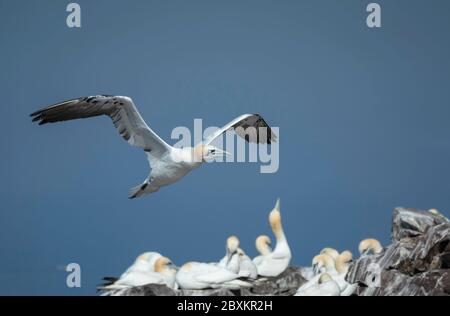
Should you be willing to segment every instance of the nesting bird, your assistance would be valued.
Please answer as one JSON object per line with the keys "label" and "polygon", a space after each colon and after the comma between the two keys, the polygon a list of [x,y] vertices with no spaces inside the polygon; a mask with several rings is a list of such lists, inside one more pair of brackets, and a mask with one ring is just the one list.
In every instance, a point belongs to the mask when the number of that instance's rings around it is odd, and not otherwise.
{"label": "nesting bird", "polygon": [[252,286],[251,283],[240,280],[240,276],[238,274],[234,273],[227,269],[219,266],[205,263],[191,262],[182,266],[179,270],[176,276],[176,281],[180,288],[188,290],[196,290],[220,288],[235,289],[243,288]]}
{"label": "nesting bird", "polygon": [[128,275],[126,274],[132,273],[137,271],[142,272],[149,272],[154,271],[156,260],[157,260],[163,256],[160,253],[156,252],[146,252],[138,256],[134,263],[122,274],[120,278],[124,278]]}
{"label": "nesting bird", "polygon": [[240,243],[239,239],[235,236],[232,236],[227,239],[226,251],[226,255],[222,258],[218,264],[219,267],[225,268],[236,274],[239,273],[240,265],[240,258],[238,252],[238,248],[239,250]]}
{"label": "nesting bird", "polygon": [[338,255],[335,259],[327,253],[323,253],[314,257],[312,263],[315,276],[308,281],[307,283],[300,287],[297,293],[303,293],[312,287],[316,286],[323,275],[326,274],[339,286],[339,296],[350,296],[356,291],[357,285],[355,284],[350,284],[345,280],[349,267],[349,265],[352,260],[352,253],[348,251],[345,251]]}
{"label": "nesting bird", "polygon": [[366,255],[375,254],[379,254],[383,252],[383,248],[381,244],[378,240],[371,238],[363,240],[362,240],[359,245],[359,251],[361,256]]}
{"label": "nesting bird", "polygon": [[330,247],[326,248],[325,248],[321,250],[320,254],[326,254],[330,256],[331,256],[335,261],[338,256],[339,256],[339,252],[335,249],[333,248],[328,248]]}
{"label": "nesting bird", "polygon": [[268,255],[272,252],[272,245],[271,240],[268,236],[264,235],[260,235],[256,240],[255,245],[257,250],[260,255],[256,257],[253,259],[253,263],[256,265],[260,264],[264,257]]}
{"label": "nesting bird", "polygon": [[357,284],[351,284],[346,281],[346,276],[350,268],[350,264],[353,260],[353,254],[349,251],[344,251],[336,258],[335,263],[335,267],[337,274],[333,279],[339,286],[341,290],[340,296],[350,296],[354,294],[357,288]]}
{"label": "nesting bird", "polygon": [[306,287],[300,288],[294,296],[308,296],[306,297],[315,296],[340,296],[341,291],[339,286],[334,280],[328,273],[324,273],[318,278],[317,282]]}
{"label": "nesting bird", "polygon": [[289,265],[292,256],[290,248],[288,244],[287,239],[283,230],[280,209],[280,200],[278,199],[274,209],[271,212],[269,216],[269,222],[276,239],[276,245],[273,251],[268,252],[268,247],[261,244],[256,246],[262,246],[260,250],[266,253],[261,255],[259,258],[255,258],[254,262],[257,268],[258,275],[265,277],[276,277],[285,271]]}
{"label": "nesting bird", "polygon": [[99,287],[99,290],[104,291],[106,295],[120,295],[121,291],[134,287],[143,286],[149,284],[158,284],[165,285],[172,289],[176,288],[175,278],[177,273],[177,270],[171,261],[171,260],[165,257],[160,257],[155,262],[153,269],[149,267],[148,271],[142,270],[136,270],[130,271],[118,280]]}
{"label": "nesting bird", "polygon": [[314,257],[312,263],[313,270],[315,275],[319,275],[326,272],[329,273],[335,273],[336,271],[334,258],[327,254],[321,254]]}
{"label": "nesting bird", "polygon": [[263,118],[257,114],[245,114],[236,118],[208,137],[205,141],[193,148],[175,148],[169,145],[149,127],[141,116],[131,98],[122,96],[97,95],[70,100],[47,107],[32,113],[33,122],[37,121],[40,125],[57,122],[105,115],[111,118],[120,135],[131,145],[141,148],[146,152],[149,163],[152,170],[143,183],[130,190],[130,198],[135,198],[150,194],[157,191],[162,187],[175,183],[193,170],[199,167],[205,162],[228,154],[224,151],[210,144],[228,130],[233,130],[248,142],[269,144],[277,138]]}
{"label": "nesting bird", "polygon": [[239,248],[237,252],[239,257],[239,271],[238,273],[241,278],[257,279],[258,275],[257,267],[241,248]]}

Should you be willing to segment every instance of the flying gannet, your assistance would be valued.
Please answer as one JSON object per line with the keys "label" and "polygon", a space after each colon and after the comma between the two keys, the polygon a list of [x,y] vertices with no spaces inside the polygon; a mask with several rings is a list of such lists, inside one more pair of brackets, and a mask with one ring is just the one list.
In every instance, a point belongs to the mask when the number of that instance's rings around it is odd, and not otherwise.
{"label": "flying gannet", "polygon": [[245,253],[240,247],[237,252],[239,257],[239,271],[238,273],[240,277],[244,278],[257,279],[258,275],[257,267],[256,266],[253,262]]}
{"label": "flying gannet", "polygon": [[142,184],[130,189],[130,198],[137,198],[158,191],[160,187],[169,185],[179,180],[191,171],[199,167],[204,162],[228,154],[224,151],[210,144],[228,130],[233,130],[248,142],[270,144],[278,138],[259,114],[245,114],[236,118],[208,137],[205,141],[193,148],[175,148],[169,145],[154,132],[144,121],[131,98],[124,96],[97,95],[70,100],[46,107],[31,114],[34,123],[39,121],[39,125],[77,119],[106,115],[111,118],[120,135],[131,145],[142,148],[146,153],[152,171]]}
{"label": "flying gannet", "polygon": [[317,283],[313,284],[308,287],[304,288],[300,288],[294,296],[309,296],[307,297],[314,296],[340,296],[341,291],[339,286],[328,273],[324,273],[318,278]]}
{"label": "flying gannet", "polygon": [[155,261],[154,267],[154,271],[136,270],[128,272],[125,276],[110,284],[106,284],[100,287],[99,290],[104,291],[106,295],[119,295],[120,291],[128,289],[128,288],[141,286],[149,284],[160,284],[165,285],[172,289],[176,288],[175,278],[177,271],[171,260],[165,257],[161,257]]}
{"label": "flying gannet", "polygon": [[244,287],[249,287],[253,286],[249,283],[241,280],[239,275],[219,266],[206,263],[191,262],[182,266],[179,270],[176,276],[176,281],[180,288],[188,290],[196,290],[220,288],[237,289]]}
{"label": "flying gannet", "polygon": [[359,252],[361,256],[373,254],[379,254],[383,252],[383,248],[381,244],[378,240],[371,238],[363,240],[362,240],[359,245]]}
{"label": "flying gannet", "polygon": [[218,264],[219,267],[225,268],[236,274],[239,272],[240,268],[240,260],[239,256],[238,251],[240,244],[240,243],[239,239],[235,236],[231,236],[227,239],[226,250],[226,255],[222,258]]}
{"label": "flying gannet", "polygon": [[274,209],[271,212],[269,216],[269,221],[273,232],[276,238],[276,245],[274,250],[266,255],[262,255],[261,259],[255,260],[260,262],[255,262],[258,271],[258,275],[265,277],[275,277],[279,275],[285,271],[289,265],[291,258],[291,251],[288,244],[287,239],[283,230],[281,219],[280,206],[280,200],[278,199]]}

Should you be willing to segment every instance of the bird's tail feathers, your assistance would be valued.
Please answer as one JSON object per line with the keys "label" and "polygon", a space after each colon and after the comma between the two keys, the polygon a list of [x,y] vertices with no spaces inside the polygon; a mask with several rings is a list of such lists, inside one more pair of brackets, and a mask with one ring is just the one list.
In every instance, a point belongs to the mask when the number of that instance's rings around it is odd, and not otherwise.
{"label": "bird's tail feathers", "polygon": [[159,190],[159,187],[154,186],[150,186],[150,183],[146,181],[146,182],[130,189],[129,192],[129,198],[132,199],[138,198],[146,195],[150,194]]}

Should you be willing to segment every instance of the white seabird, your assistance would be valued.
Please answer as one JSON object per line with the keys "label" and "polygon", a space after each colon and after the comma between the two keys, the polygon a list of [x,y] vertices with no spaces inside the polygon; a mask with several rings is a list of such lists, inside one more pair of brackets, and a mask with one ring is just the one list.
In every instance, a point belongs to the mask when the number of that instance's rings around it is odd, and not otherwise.
{"label": "white seabird", "polygon": [[70,100],[47,107],[32,113],[33,122],[37,121],[40,125],[57,122],[105,115],[109,116],[112,120],[119,133],[130,145],[142,148],[146,153],[152,171],[142,184],[130,189],[130,198],[137,198],[158,191],[160,187],[169,185],[179,180],[193,170],[199,167],[202,163],[227,154],[226,152],[211,145],[212,142],[228,130],[233,130],[241,137],[249,142],[269,144],[277,138],[263,118],[257,114],[245,114],[236,118],[214,133],[203,142],[193,148],[175,148],[169,145],[154,132],[146,123],[141,116],[131,98],[123,96],[117,96],[97,95]]}
{"label": "white seabird", "polygon": [[260,235],[256,240],[255,244],[256,248],[260,255],[256,257],[253,259],[253,263],[256,265],[260,264],[264,257],[265,256],[269,255],[272,251],[272,245],[271,240],[268,236],[264,235]]}
{"label": "white seabird", "polygon": [[111,284],[104,285],[98,288],[99,290],[106,291],[106,294],[114,295],[118,295],[120,291],[135,287],[151,284],[158,284],[165,285],[172,289],[176,289],[175,279],[177,271],[171,260],[165,257],[161,257],[154,263],[154,271],[135,270],[129,272],[123,277]]}
{"label": "white seabird", "polygon": [[305,288],[300,288],[294,296],[340,296],[341,291],[339,286],[328,273],[324,273],[318,278],[317,283]]}
{"label": "white seabird", "polygon": [[327,273],[332,276],[337,276],[338,274],[335,267],[335,261],[330,255],[326,254],[321,254],[314,257],[312,261],[312,272],[308,268],[307,272],[302,273],[302,275],[306,275],[305,278],[309,281],[303,285],[298,290],[301,291],[312,286],[316,286],[320,277],[323,273]]}
{"label": "white seabird", "polygon": [[239,275],[219,266],[206,263],[191,262],[182,266],[179,270],[176,276],[176,281],[180,288],[188,290],[199,290],[213,288],[211,289],[217,288],[238,289],[244,287],[249,287],[253,286],[249,283],[241,280]]}
{"label": "white seabird", "polygon": [[240,243],[239,239],[235,236],[230,236],[227,240],[226,251],[226,255],[222,258],[218,264],[219,267],[225,268],[236,274],[239,272],[240,268],[240,260],[239,256],[238,251],[240,244]]}
{"label": "white seabird", "polygon": [[357,285],[350,284],[345,280],[349,267],[349,265],[353,258],[352,253],[348,251],[343,251],[334,261],[333,257],[328,254],[322,254],[317,256],[313,258],[313,269],[316,275],[316,276],[307,283],[300,288],[300,290],[303,290],[315,285],[316,285],[322,274],[326,273],[331,276],[338,285],[340,289],[340,296],[350,296],[356,291]]}
{"label": "white seabird", "polygon": [[339,256],[339,252],[336,249],[328,247],[323,249],[322,249],[320,253],[321,254],[327,254],[331,256],[335,261],[338,256]]}
{"label": "white seabird", "polygon": [[289,265],[292,255],[282,226],[280,208],[280,200],[278,199],[275,207],[272,211],[269,216],[269,221],[277,242],[274,250],[266,255],[262,255],[261,259],[255,260],[260,262],[255,262],[258,271],[258,275],[265,277],[275,277],[279,275],[285,271]]}
{"label": "white seabird", "polygon": [[328,273],[333,276],[337,274],[337,272],[335,266],[335,261],[331,255],[327,254],[321,254],[314,257],[312,263],[313,270],[315,275],[319,275],[323,273]]}
{"label": "white seabird", "polygon": [[[316,275],[316,274],[312,265],[311,267],[302,267],[300,271],[302,276],[307,280],[309,281],[313,279]],[[320,255],[324,255],[324,254],[329,256],[335,260],[339,255],[339,253],[336,249],[332,248],[325,248],[321,250]]]}
{"label": "white seabird", "polygon": [[158,259],[162,257],[161,253],[155,252],[146,252],[138,256],[134,263],[122,274],[120,278],[124,278],[127,274],[138,271],[143,272],[151,272],[155,271],[155,264]]}
{"label": "white seabird", "polygon": [[334,281],[336,281],[339,286],[341,290],[341,296],[351,296],[356,292],[357,288],[357,284],[351,284],[346,281],[346,277],[349,270],[350,264],[353,259],[353,254],[349,251],[344,251],[336,258],[335,263],[335,268],[337,272],[337,276],[333,276]]}
{"label": "white seabird", "polygon": [[368,238],[361,241],[359,245],[359,252],[361,256],[373,254],[379,254],[383,252],[383,248],[381,244],[378,240],[372,238]]}
{"label": "white seabird", "polygon": [[256,266],[253,262],[245,253],[240,247],[237,252],[239,257],[239,271],[238,273],[240,277],[244,278],[257,279],[258,275],[257,267]]}

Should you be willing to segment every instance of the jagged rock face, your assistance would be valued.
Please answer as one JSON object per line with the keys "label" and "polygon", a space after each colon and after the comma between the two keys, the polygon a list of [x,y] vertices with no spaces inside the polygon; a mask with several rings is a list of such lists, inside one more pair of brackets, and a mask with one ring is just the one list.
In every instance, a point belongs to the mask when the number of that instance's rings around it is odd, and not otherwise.
{"label": "jagged rock face", "polygon": [[290,267],[279,276],[274,278],[268,278],[264,281],[257,281],[253,287],[249,289],[245,289],[241,290],[241,295],[246,296],[291,296],[295,294],[300,286],[307,282],[305,278],[302,276],[302,272],[301,268]]}
{"label": "jagged rock face", "polygon": [[441,215],[431,214],[433,213],[418,210],[414,209],[396,208],[393,213],[392,236],[393,241],[399,241],[407,237],[414,237],[422,235],[431,227],[446,223],[448,224],[448,220]]}
{"label": "jagged rock face", "polygon": [[446,218],[441,215],[412,209],[397,208],[394,212],[392,232],[393,243],[384,250],[381,254],[362,257],[352,265],[346,279],[351,283],[359,283],[357,295],[370,296],[380,295],[384,296],[437,295],[450,295],[450,289],[450,238],[450,224]]}
{"label": "jagged rock face", "polygon": [[120,296],[175,296],[176,294],[173,290],[168,287],[164,285],[153,284],[149,284],[144,286],[131,288],[125,291],[121,292]]}

